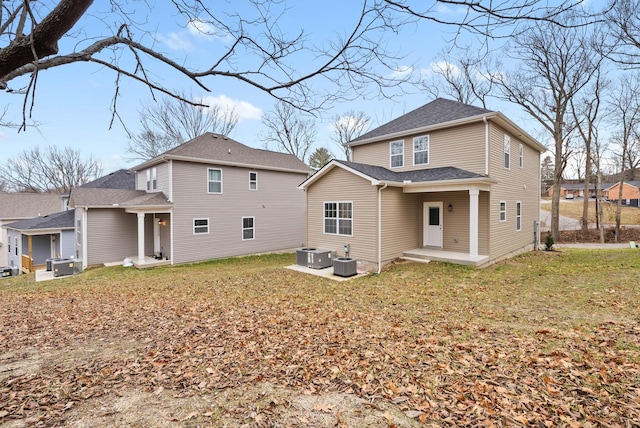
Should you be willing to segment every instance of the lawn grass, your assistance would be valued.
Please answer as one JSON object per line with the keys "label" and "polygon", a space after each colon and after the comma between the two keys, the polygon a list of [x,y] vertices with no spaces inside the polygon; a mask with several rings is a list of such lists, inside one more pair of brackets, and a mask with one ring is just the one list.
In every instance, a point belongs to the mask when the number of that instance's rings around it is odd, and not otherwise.
{"label": "lawn grass", "polygon": [[[581,220],[583,212],[583,199],[568,201],[561,201],[560,206],[560,214],[564,216],[578,220]],[[640,209],[628,206],[621,206],[621,225],[636,225],[640,224]],[[609,224],[615,224],[616,219],[617,205],[616,203],[603,202],[603,222]],[[596,205],[594,199],[589,199],[589,209],[588,218],[590,223],[596,223]],[[551,211],[551,199],[543,199],[540,207],[544,210]]]}
{"label": "lawn grass", "polygon": [[[412,422],[441,425],[603,425],[632,426],[640,421],[640,290],[636,283],[640,264],[638,249],[619,250],[539,252],[525,254],[482,270],[442,263],[397,263],[377,274],[341,283],[282,268],[295,262],[292,254],[259,256],[145,270],[119,267],[91,269],[75,277],[34,284],[32,274],[0,282],[0,342],[14,365],[34,354],[45,355],[38,370],[0,373],[0,424],[13,420],[59,425],[90,399],[112,397],[135,388],[152,392],[172,391],[172,398],[205,397],[225,391],[246,390],[265,383],[315,397],[337,392],[366,400],[370,414],[385,405],[409,419],[404,425],[385,413],[380,417],[387,425],[410,426]],[[230,406],[219,400],[215,411],[194,412],[184,425],[305,426],[282,422],[286,403],[276,400],[260,411],[246,402]],[[330,426],[350,426],[337,411]],[[316,411],[330,413],[333,407],[319,406]]]}

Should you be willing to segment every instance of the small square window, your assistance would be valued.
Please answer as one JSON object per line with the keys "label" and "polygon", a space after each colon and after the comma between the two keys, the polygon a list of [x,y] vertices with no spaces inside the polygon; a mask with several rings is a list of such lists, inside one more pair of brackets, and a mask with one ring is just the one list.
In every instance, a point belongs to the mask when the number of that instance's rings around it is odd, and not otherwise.
{"label": "small square window", "polygon": [[203,219],[194,219],[193,222],[193,233],[196,234],[208,234],[209,232],[209,221],[208,217]]}

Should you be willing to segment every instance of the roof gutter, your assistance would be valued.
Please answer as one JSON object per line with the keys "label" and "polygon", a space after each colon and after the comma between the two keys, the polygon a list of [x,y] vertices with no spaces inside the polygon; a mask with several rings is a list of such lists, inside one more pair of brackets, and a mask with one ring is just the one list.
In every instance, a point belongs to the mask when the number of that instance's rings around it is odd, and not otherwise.
{"label": "roof gutter", "polygon": [[156,158],[132,168],[135,172],[163,162],[167,162],[171,160],[200,163],[206,164],[239,167],[283,172],[298,173],[309,175],[313,172],[311,169],[305,170],[290,168],[237,162],[233,162],[213,159],[208,159],[184,156],[167,155],[159,158]]}

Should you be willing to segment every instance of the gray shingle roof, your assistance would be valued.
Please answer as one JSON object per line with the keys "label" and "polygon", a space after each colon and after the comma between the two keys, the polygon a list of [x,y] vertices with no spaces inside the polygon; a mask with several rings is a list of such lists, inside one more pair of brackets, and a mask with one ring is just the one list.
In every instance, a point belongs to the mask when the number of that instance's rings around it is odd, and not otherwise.
{"label": "gray shingle roof", "polygon": [[484,178],[483,175],[478,174],[450,166],[446,167],[429,168],[417,170],[399,172],[390,170],[383,167],[359,163],[350,162],[342,160],[335,160],[335,161],[362,173],[377,180],[401,183],[407,181],[415,183],[420,182],[427,182],[462,179]]}
{"label": "gray shingle roof", "polygon": [[137,206],[153,206],[164,205],[169,206],[173,205],[167,199],[166,195],[161,192],[149,193],[140,190],[118,189],[92,188],[80,188],[73,189],[71,196],[74,206],[105,207],[111,207],[115,205],[132,207]]}
{"label": "gray shingle roof", "polygon": [[308,173],[312,171],[308,166],[293,155],[261,149],[251,148],[228,137],[212,133],[205,133],[162,154],[136,168],[140,169],[168,157],[181,157],[195,159],[201,159],[205,161],[219,161],[231,164],[260,166]]}
{"label": "gray shingle roof", "polygon": [[128,189],[135,190],[135,174],[133,171],[125,169],[120,169],[90,182],[84,184],[79,187],[90,188],[99,188],[122,189]]}
{"label": "gray shingle roof", "polygon": [[4,227],[22,231],[29,230],[58,229],[74,229],[74,210],[68,210],[47,215],[15,222],[9,224]]}
{"label": "gray shingle roof", "polygon": [[55,193],[0,193],[0,219],[19,219],[30,218],[52,213],[59,212],[62,208],[62,203],[60,195]]}
{"label": "gray shingle roof", "polygon": [[397,118],[354,139],[352,143],[397,133],[409,131],[415,129],[444,123],[466,118],[494,112],[490,110],[442,98],[437,99]]}

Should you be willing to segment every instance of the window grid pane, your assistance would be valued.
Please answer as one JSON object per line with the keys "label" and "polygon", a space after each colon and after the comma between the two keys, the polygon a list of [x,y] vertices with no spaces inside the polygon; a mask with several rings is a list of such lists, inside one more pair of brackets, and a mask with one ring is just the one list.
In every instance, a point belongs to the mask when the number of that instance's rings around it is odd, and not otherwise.
{"label": "window grid pane", "polygon": [[391,167],[403,167],[403,163],[404,141],[398,141],[396,142],[391,142],[390,148],[391,160]]}
{"label": "window grid pane", "polygon": [[424,136],[422,137],[418,137],[413,139],[414,151],[414,165],[426,164],[430,163],[429,162],[429,136]]}
{"label": "window grid pane", "polygon": [[324,234],[352,235],[353,219],[352,221],[353,213],[353,206],[352,202],[329,202],[324,204]]}

